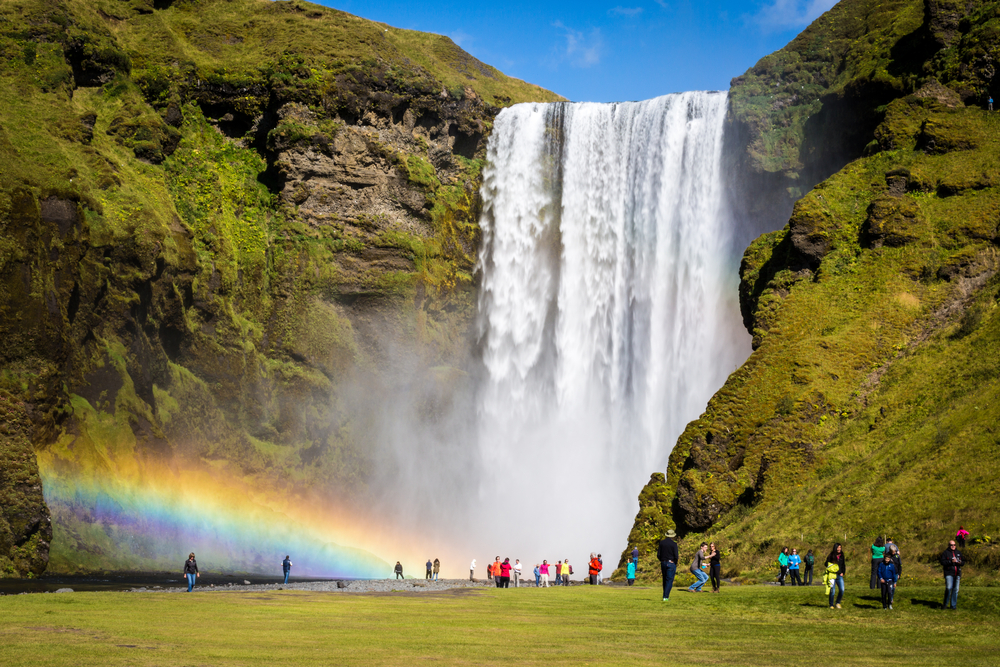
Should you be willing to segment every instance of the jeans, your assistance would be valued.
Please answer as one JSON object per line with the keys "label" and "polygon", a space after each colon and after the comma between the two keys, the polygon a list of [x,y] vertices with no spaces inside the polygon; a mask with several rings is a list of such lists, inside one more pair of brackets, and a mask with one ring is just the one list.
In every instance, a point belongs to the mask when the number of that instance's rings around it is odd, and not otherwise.
{"label": "jeans", "polygon": [[813,577],[813,566],[807,563],[804,570],[803,576],[803,585],[807,586],[812,585]]}
{"label": "jeans", "polygon": [[697,581],[689,587],[688,591],[699,592],[704,584],[709,578],[707,574],[700,569],[696,570],[693,573],[697,579]]}
{"label": "jeans", "polygon": [[188,584],[188,592],[191,592],[195,584],[196,579],[197,575],[196,573],[186,573]]}
{"label": "jeans", "polygon": [[287,585],[288,581],[290,574],[290,570],[285,570],[284,573],[284,579],[283,583]]}
{"label": "jeans", "polygon": [[400,572],[396,572],[396,579],[402,579],[404,578],[402,573]]}
{"label": "jeans", "polygon": [[536,582],[536,586],[537,588],[540,584],[541,576],[540,574],[536,574],[535,577]]}
{"label": "jeans", "polygon": [[555,585],[561,585],[562,581],[562,577],[561,573],[557,573],[555,579]]}
{"label": "jeans", "polygon": [[880,584],[881,588],[881,598],[883,609],[890,607],[893,603],[895,586],[895,582],[887,582],[889,581]]}
{"label": "jeans", "polygon": [[789,574],[791,578],[791,586],[802,586],[803,584],[800,578],[798,568],[789,568]]}
{"label": "jeans", "polygon": [[669,598],[676,572],[676,564],[671,562],[661,562],[662,585],[663,591],[663,599],[668,600]]}
{"label": "jeans", "polygon": [[433,580],[436,581],[438,580],[438,576],[439,574],[438,572],[434,572],[433,575]]}
{"label": "jeans", "polygon": [[957,601],[960,584],[960,576],[945,575],[946,588],[943,607],[946,608],[957,609]]}
{"label": "jeans", "polygon": [[[829,595],[829,604],[831,607],[841,602],[845,591],[844,577],[840,574],[833,583]],[[836,593],[836,601],[835,598],[835,591]]]}

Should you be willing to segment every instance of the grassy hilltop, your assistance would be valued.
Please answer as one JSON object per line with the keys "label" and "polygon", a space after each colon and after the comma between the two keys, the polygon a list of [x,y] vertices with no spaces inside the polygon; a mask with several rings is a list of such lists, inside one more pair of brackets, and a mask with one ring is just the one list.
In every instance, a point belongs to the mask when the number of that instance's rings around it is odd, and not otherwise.
{"label": "grassy hilltop", "polygon": [[[371,464],[372,419],[339,390],[347,377],[374,392],[391,391],[389,349],[411,349],[423,368],[459,366],[472,308],[471,272],[477,235],[477,195],[486,137],[499,107],[520,101],[562,98],[507,76],[469,56],[446,37],[400,30],[297,0],[5,0],[0,6],[0,405],[4,422],[0,450],[0,576],[38,574],[45,568],[51,543],[55,570],[156,567],[147,544],[122,545],[116,531],[131,535],[134,527],[92,516],[88,502],[73,495],[82,483],[118,502],[129,489],[147,487],[153,471],[180,460],[209,476],[293,500],[318,487],[345,498],[363,493]],[[65,491],[49,509],[42,500],[38,463],[50,494]]]}
{"label": "grassy hilltop", "polygon": [[[994,581],[1000,562],[996,486],[1000,464],[1000,116],[985,110],[980,98],[997,92],[990,63],[1000,49],[1000,3],[968,3],[972,11],[953,13],[958,4],[932,1],[884,3],[844,0],[788,46],[733,82],[733,114],[756,115],[761,143],[747,147],[783,169],[799,169],[808,143],[838,142],[836,122],[811,139],[809,132],[841,114],[851,90],[868,91],[852,101],[853,117],[870,119],[844,131],[851,141],[840,145],[853,159],[797,201],[786,228],[760,237],[747,248],[741,268],[741,305],[746,326],[754,338],[754,353],[710,401],[704,414],[686,428],[671,455],[666,475],[656,473],[643,491],[629,545],[640,545],[646,575],[655,574],[654,544],[668,527],[687,533],[682,552],[690,554],[701,539],[721,541],[727,573],[749,579],[774,578],[778,550],[784,545],[815,549],[822,560],[835,541],[844,542],[854,568],[867,568],[867,546],[879,535],[893,535],[903,547],[904,575],[918,581],[939,576],[934,559],[961,523],[974,534],[964,579]],[[758,89],[772,79],[814,80],[837,72],[826,84],[840,92],[810,96],[812,107],[762,103]],[[845,35],[841,28],[853,21],[859,32]]]}

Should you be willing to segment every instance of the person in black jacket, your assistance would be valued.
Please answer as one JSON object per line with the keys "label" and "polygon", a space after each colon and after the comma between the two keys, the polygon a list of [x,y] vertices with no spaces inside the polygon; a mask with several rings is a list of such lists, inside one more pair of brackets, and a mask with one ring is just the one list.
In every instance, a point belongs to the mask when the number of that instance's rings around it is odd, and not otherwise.
{"label": "person in black jacket", "polygon": [[674,539],[677,535],[673,529],[669,529],[666,533],[666,536],[660,541],[657,553],[657,557],[661,565],[661,571],[663,583],[663,601],[668,601],[676,572],[676,568],[679,557],[678,547]]}
{"label": "person in black jacket", "polygon": [[184,565],[183,571],[187,579],[188,585],[187,592],[191,592],[196,580],[200,575],[194,554],[192,551]]}
{"label": "person in black jacket", "polygon": [[955,540],[951,540],[947,549],[940,555],[940,561],[943,567],[943,571],[946,585],[943,608],[955,610],[957,607],[957,600],[960,582],[961,572],[963,561],[961,553],[957,550]]}
{"label": "person in black jacket", "polygon": [[396,579],[403,579],[403,568],[400,562],[398,560],[394,568],[394,572],[396,576]]}
{"label": "person in black jacket", "polygon": [[286,555],[282,563],[282,567],[284,579],[283,583],[287,584],[289,579],[292,563],[290,560],[290,555]]}
{"label": "person in black jacket", "polygon": [[[831,587],[829,595],[829,602],[830,608],[841,608],[841,603],[845,590],[846,562],[841,543],[836,543],[825,561],[825,565],[832,563],[836,563],[838,567],[838,576]],[[836,601],[834,596],[836,590]]]}

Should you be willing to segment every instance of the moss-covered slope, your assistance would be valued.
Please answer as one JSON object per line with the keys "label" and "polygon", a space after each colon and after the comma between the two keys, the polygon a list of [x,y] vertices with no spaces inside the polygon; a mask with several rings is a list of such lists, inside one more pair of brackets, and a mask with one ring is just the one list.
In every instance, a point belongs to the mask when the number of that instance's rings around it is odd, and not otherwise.
{"label": "moss-covered slope", "polygon": [[[158,563],[138,535],[127,545],[110,537],[133,529],[115,523],[151,482],[179,485],[186,471],[258,499],[284,498],[268,510],[279,512],[320,489],[332,499],[363,498],[372,463],[375,413],[364,394],[390,396],[397,382],[390,356],[404,351],[415,360],[406,371],[460,365],[472,309],[471,272],[476,235],[477,189],[486,136],[500,105],[559,97],[506,76],[464,53],[445,37],[402,31],[304,2],[255,0],[13,0],[0,4],[0,391],[6,410],[0,464],[0,576],[42,572],[50,549],[56,570],[151,567]],[[38,472],[55,519],[52,540]]]}
{"label": "moss-covered slope", "polygon": [[[640,498],[640,510],[628,544],[641,546],[645,572],[655,573],[654,543],[668,526],[688,535],[683,551],[693,552],[692,542],[711,537],[722,542],[728,575],[770,577],[778,547],[788,544],[825,554],[835,540],[844,542],[852,559],[864,562],[867,545],[878,535],[892,534],[903,546],[908,576],[929,577],[935,572],[932,557],[962,523],[979,541],[969,549],[968,577],[995,574],[1000,554],[992,544],[998,530],[995,482],[1000,472],[1000,228],[1000,117],[977,106],[966,106],[968,80],[951,76],[952,52],[941,50],[893,52],[923,77],[913,94],[900,95],[872,110],[882,119],[867,138],[869,156],[852,161],[797,201],[786,228],[758,238],[746,251],[741,269],[741,306],[756,350],[710,401],[705,413],[685,429],[670,457],[665,483],[655,477]],[[981,6],[950,44],[965,43],[995,25],[996,6]],[[936,35],[935,15],[929,8],[922,27],[907,30]],[[908,6],[900,7],[900,21],[909,21]],[[805,33],[814,35],[829,15]]]}

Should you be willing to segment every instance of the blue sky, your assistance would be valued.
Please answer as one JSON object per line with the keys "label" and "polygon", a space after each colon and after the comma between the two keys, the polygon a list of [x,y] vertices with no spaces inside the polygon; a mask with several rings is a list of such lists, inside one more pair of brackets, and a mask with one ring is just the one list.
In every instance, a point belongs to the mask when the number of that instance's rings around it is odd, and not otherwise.
{"label": "blue sky", "polygon": [[448,35],[469,53],[509,75],[535,83],[575,101],[603,102],[647,99],[675,91],[728,89],[730,79],[745,71],[761,58],[785,45],[812,20],[834,5],[836,0],[679,0],[535,1],[478,2],[474,0],[312,0],[366,18],[398,27]]}

